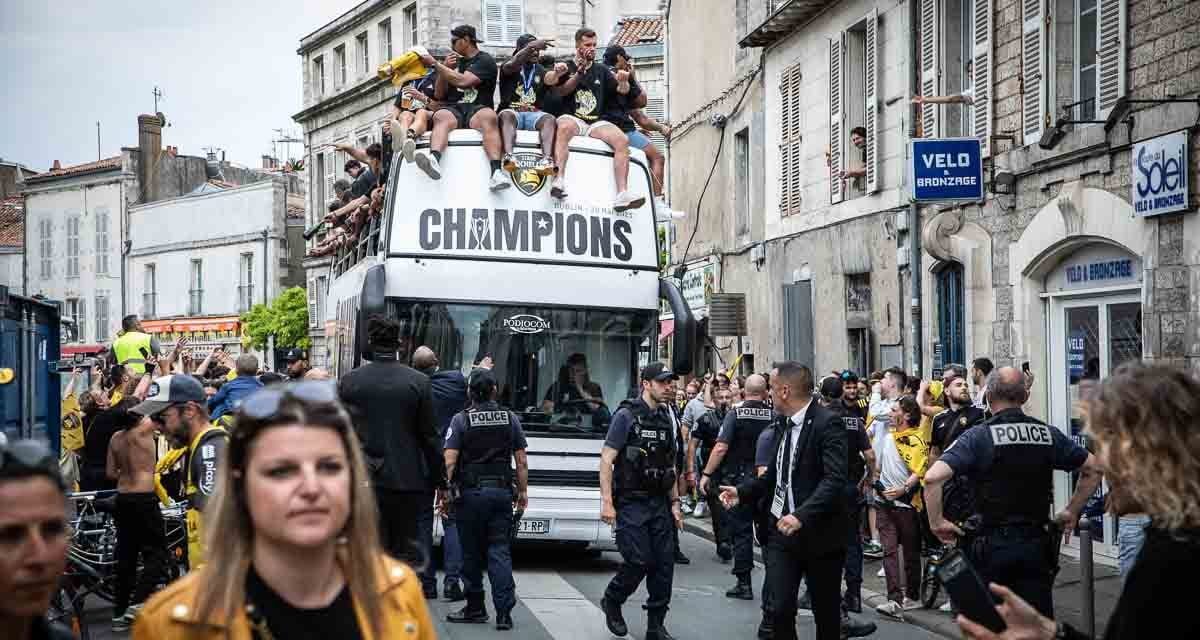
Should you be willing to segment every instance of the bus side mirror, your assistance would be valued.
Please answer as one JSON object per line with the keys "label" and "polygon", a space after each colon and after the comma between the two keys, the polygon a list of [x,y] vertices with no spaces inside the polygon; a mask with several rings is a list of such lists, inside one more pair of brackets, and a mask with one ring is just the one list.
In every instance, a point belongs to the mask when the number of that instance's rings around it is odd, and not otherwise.
{"label": "bus side mirror", "polygon": [[690,374],[693,370],[692,358],[696,344],[696,322],[689,307],[675,283],[667,279],[660,279],[660,296],[668,302],[674,317],[674,329],[672,337],[672,357],[671,368],[674,373],[681,376]]}
{"label": "bus side mirror", "polygon": [[359,301],[358,317],[356,318],[357,328],[355,332],[357,351],[361,357],[368,360],[372,359],[374,349],[367,339],[367,320],[373,315],[386,313],[386,272],[383,264],[370,267],[365,273]]}

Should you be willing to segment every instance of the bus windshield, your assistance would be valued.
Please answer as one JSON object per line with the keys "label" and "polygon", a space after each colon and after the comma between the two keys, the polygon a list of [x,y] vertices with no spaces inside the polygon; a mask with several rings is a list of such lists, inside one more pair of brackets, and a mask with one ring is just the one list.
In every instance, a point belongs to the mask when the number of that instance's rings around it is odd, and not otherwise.
{"label": "bus windshield", "polygon": [[391,311],[402,324],[402,346],[409,351],[423,345],[435,350],[442,369],[456,369],[468,374],[484,358],[490,356],[494,364],[493,372],[500,386],[498,403],[518,413],[526,432],[534,435],[557,434],[603,438],[610,418],[621,402],[635,393],[639,352],[650,348],[657,325],[657,310],[555,308],[518,305],[497,305],[391,300]]}

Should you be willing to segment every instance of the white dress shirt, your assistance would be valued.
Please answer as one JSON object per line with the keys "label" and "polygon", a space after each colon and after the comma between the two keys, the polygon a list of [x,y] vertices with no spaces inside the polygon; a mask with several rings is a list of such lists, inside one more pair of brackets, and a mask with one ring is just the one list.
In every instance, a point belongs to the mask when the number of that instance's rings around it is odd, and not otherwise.
{"label": "white dress shirt", "polygon": [[790,446],[789,457],[787,461],[786,472],[782,477],[784,483],[787,487],[787,513],[795,512],[795,504],[794,493],[790,484],[793,478],[793,466],[797,456],[796,447],[803,429],[806,413],[812,402],[811,397],[809,402],[790,418],[791,426],[789,433]]}

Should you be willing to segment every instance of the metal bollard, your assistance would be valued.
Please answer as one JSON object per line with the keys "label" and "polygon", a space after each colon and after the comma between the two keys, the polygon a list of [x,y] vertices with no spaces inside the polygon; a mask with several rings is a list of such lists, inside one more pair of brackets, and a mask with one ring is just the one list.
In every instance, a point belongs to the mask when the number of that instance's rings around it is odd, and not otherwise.
{"label": "metal bollard", "polygon": [[1092,550],[1091,521],[1085,516],[1080,519],[1077,530],[1080,538],[1080,574],[1082,602],[1081,607],[1081,614],[1085,632],[1088,638],[1095,638],[1094,585],[1094,571]]}

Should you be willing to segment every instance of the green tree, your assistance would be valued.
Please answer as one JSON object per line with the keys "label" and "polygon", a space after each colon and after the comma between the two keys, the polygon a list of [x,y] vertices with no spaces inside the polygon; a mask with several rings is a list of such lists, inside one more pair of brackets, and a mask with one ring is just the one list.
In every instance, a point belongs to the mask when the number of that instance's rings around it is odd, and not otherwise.
{"label": "green tree", "polygon": [[260,350],[267,348],[269,336],[275,335],[275,348],[309,348],[307,294],[303,287],[294,287],[286,290],[268,305],[257,304],[240,317],[245,336],[244,341],[252,348]]}

